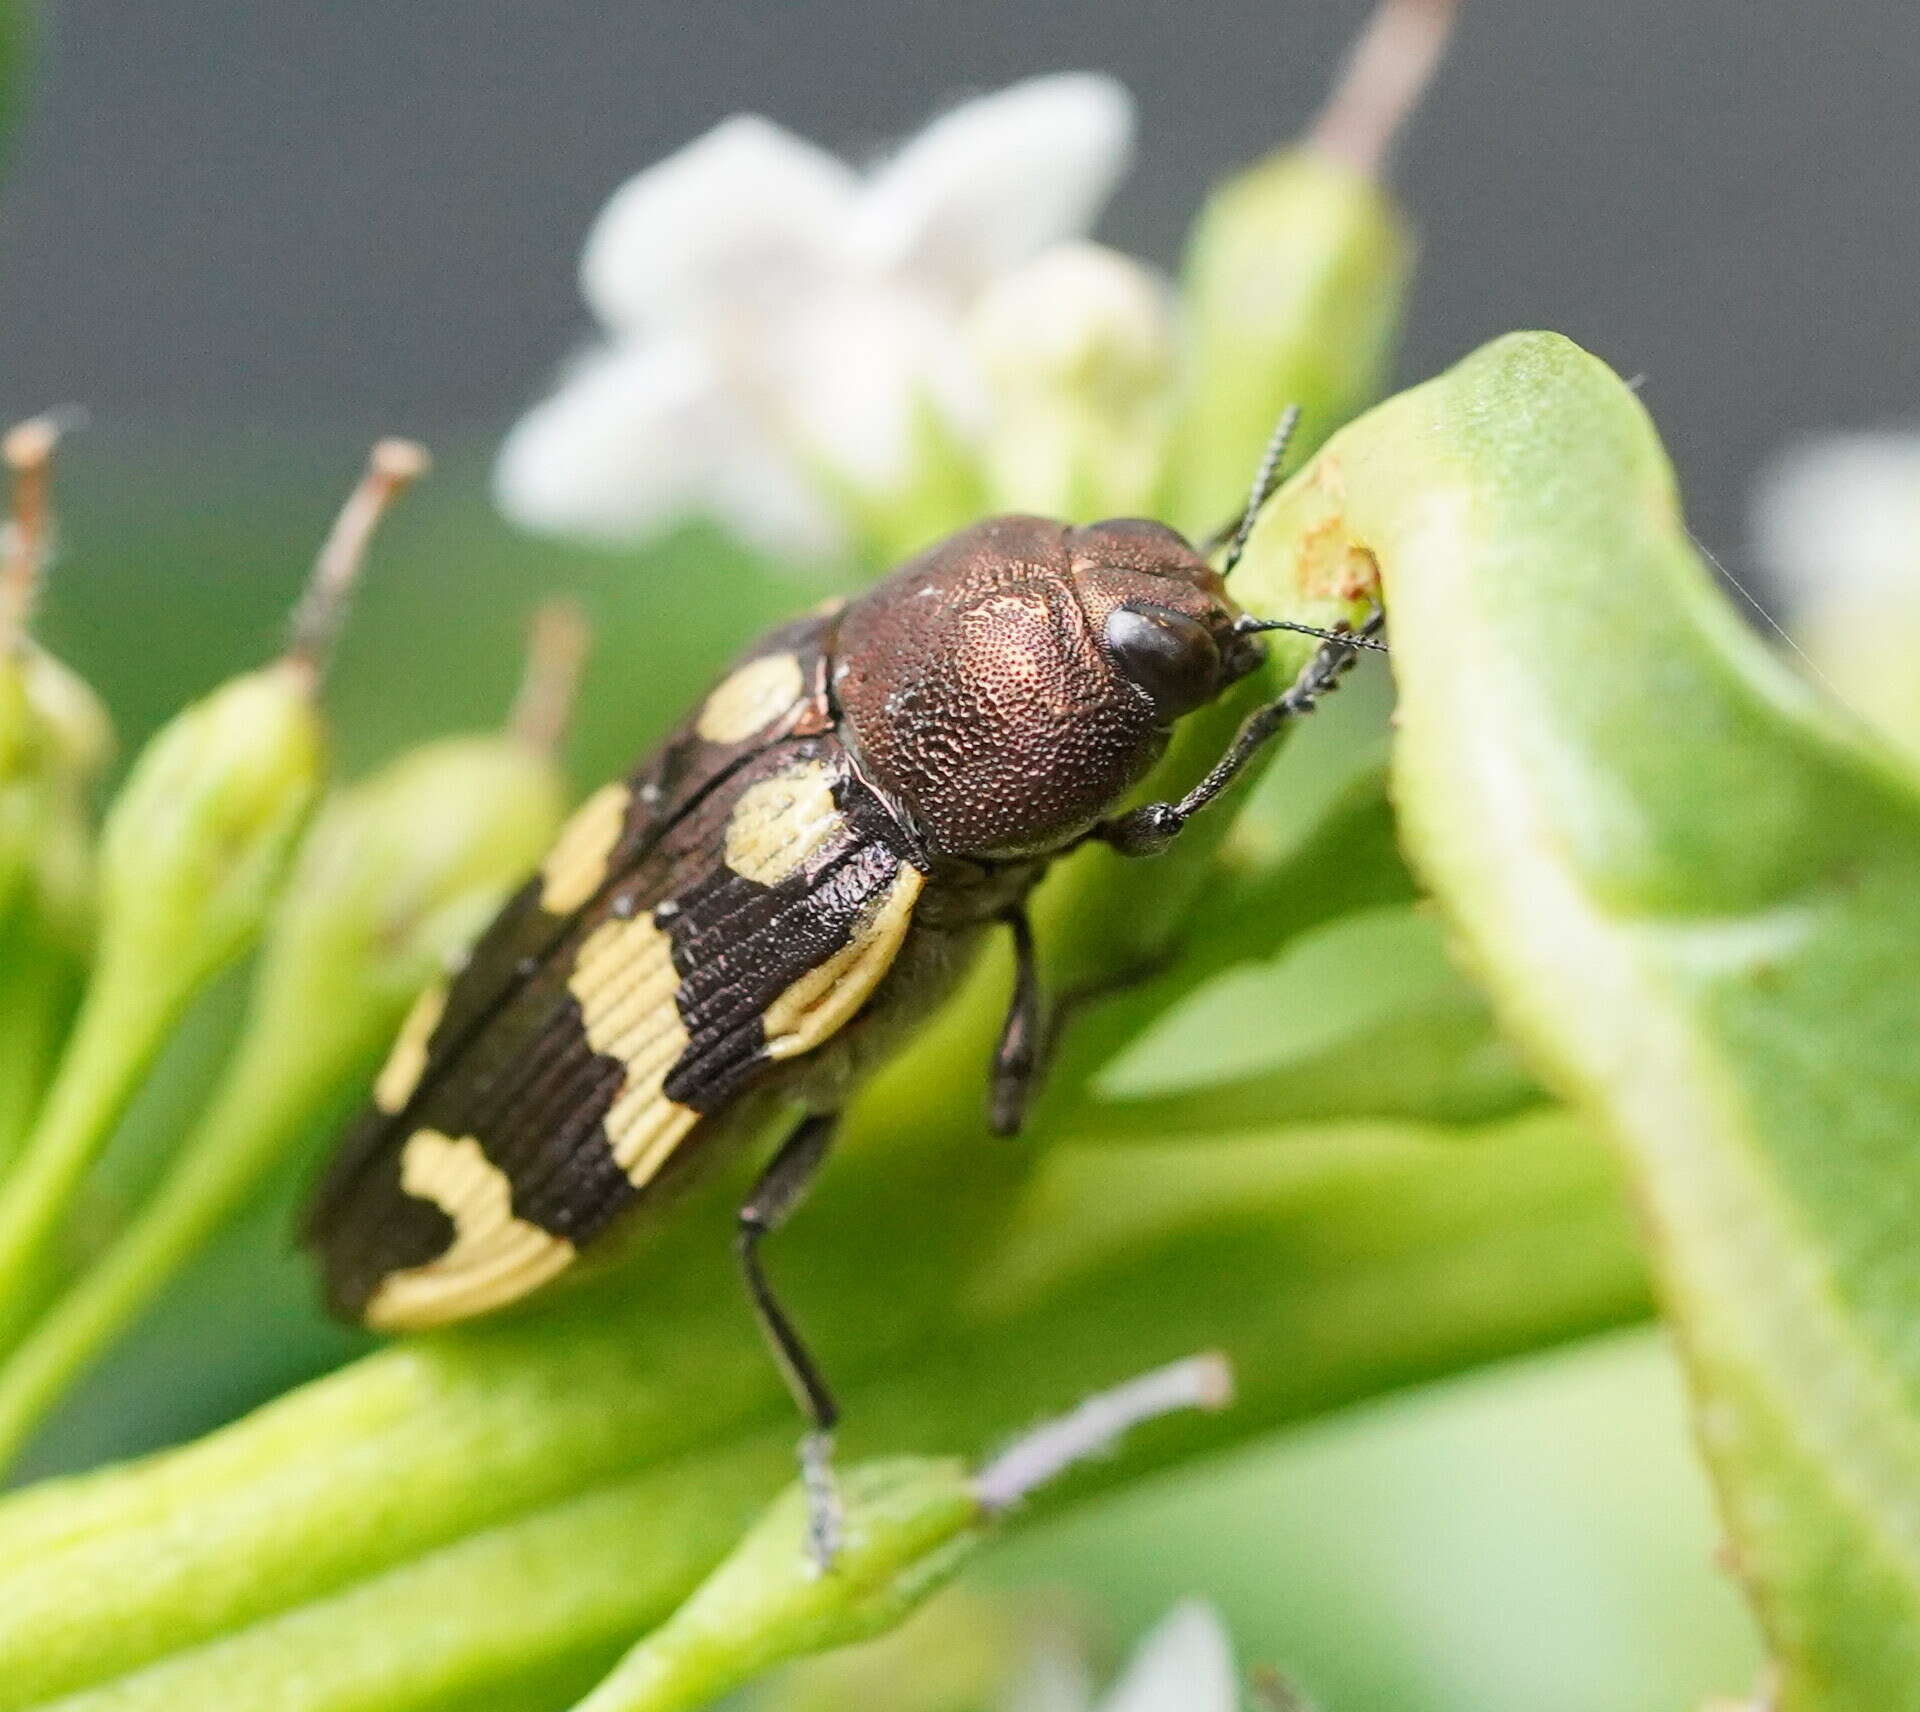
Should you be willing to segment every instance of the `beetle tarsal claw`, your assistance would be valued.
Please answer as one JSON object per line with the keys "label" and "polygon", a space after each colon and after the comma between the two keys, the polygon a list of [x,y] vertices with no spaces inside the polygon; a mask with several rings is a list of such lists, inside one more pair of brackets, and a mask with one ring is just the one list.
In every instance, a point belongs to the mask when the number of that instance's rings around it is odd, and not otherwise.
{"label": "beetle tarsal claw", "polygon": [[799,1443],[798,1456],[807,1509],[806,1550],[816,1575],[830,1572],[841,1548],[843,1533],[843,1506],[833,1466],[833,1434],[816,1430],[805,1435]]}

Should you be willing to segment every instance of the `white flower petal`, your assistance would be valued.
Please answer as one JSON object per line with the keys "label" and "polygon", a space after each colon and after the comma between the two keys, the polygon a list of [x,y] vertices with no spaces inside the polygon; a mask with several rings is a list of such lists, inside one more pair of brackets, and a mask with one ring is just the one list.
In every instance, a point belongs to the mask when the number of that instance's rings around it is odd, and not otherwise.
{"label": "white flower petal", "polygon": [[662,330],[696,319],[776,316],[787,302],[821,291],[845,266],[858,181],[845,163],[759,116],[737,114],[616,190],[589,233],[581,262],[582,293],[601,320],[617,331]]}
{"label": "white flower petal", "polygon": [[1130,401],[1144,392],[1161,393],[1172,381],[1177,342],[1172,295],[1166,283],[1150,269],[1118,252],[1091,242],[1069,242],[1053,246],[990,285],[968,319],[968,340],[997,393],[1065,387],[1093,397],[1115,396]]}
{"label": "white flower petal", "polygon": [[1032,79],[961,105],[933,122],[875,174],[859,205],[858,241],[863,253],[882,269],[907,271],[960,305],[997,273],[1057,241],[1089,231],[1128,165],[1133,131],[1133,104],[1124,86],[1100,73],[1066,73]]}
{"label": "white flower petal", "polygon": [[497,503],[509,518],[531,530],[622,544],[644,541],[696,515],[711,516],[782,559],[821,557],[841,546],[839,523],[788,461],[761,438],[756,425],[722,390],[701,354],[690,346],[665,344],[606,348],[581,357],[555,394],[535,407],[509,432],[493,473]]}
{"label": "white flower petal", "polygon": [[1920,592],[1920,433],[1837,434],[1811,439],[1783,453],[1755,492],[1754,528],[1756,551],[1776,579],[1790,608],[1804,610],[1834,598]]}
{"label": "white flower petal", "polygon": [[767,356],[766,374],[785,414],[786,426],[806,452],[870,491],[883,491],[909,474],[917,410],[929,404],[962,433],[978,414],[977,388],[956,327],[928,303],[905,291],[874,288],[820,299],[799,313]]}
{"label": "white flower petal", "polygon": [[716,461],[707,474],[708,511],[742,540],[758,548],[778,564],[815,563],[842,555],[848,547],[847,533],[839,515],[783,451],[744,431],[724,458]]}
{"label": "white flower petal", "polygon": [[1120,1681],[1101,1704],[1100,1712],[1237,1712],[1239,1693],[1231,1647],[1219,1617],[1211,1606],[1197,1601],[1182,1602],[1140,1643]]}
{"label": "white flower petal", "polygon": [[602,348],[579,357],[554,394],[526,413],[505,440],[495,467],[496,500],[509,518],[531,529],[617,540],[640,538],[668,526],[696,505],[731,407],[696,352],[677,346]]}

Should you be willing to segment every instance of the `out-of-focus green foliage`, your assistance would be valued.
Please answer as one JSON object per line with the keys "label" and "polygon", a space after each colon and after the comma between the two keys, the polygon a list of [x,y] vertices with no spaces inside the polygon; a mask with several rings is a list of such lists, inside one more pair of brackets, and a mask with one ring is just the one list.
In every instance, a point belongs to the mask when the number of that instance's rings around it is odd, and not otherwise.
{"label": "out-of-focus green foliage", "polygon": [[1644,1210],[1665,1306],[1689,1365],[1704,1443],[1724,1491],[1738,1571],[1752,1590],[1781,1672],[1780,1705],[1833,1712],[1910,1703],[1920,1669],[1920,1282],[1908,1211],[1920,1197],[1920,983],[1920,800],[1909,773],[1823,704],[1740,624],[1714,588],[1680,525],[1669,467],[1642,409],[1603,366],[1560,339],[1538,334],[1504,340],[1341,433],[1262,520],[1267,556],[1340,565],[1361,552],[1378,562],[1394,617],[1400,706],[1393,781],[1407,843],[1509,1027],[1551,1079],[1616,1139]]}

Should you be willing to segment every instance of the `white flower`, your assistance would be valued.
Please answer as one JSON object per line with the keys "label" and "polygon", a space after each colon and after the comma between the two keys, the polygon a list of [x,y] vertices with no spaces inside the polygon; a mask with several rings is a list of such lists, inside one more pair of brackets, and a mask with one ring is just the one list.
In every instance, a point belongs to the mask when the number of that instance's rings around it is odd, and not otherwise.
{"label": "white flower", "polygon": [[1806,441],[1782,454],[1759,484],[1754,509],[1755,546],[1793,610],[1806,610],[1830,599],[1920,594],[1920,433],[1852,434],[1831,434]]}
{"label": "white flower", "polygon": [[[1178,1605],[1138,1645],[1122,1675],[1099,1703],[1098,1712],[1237,1712],[1240,1696],[1231,1645],[1217,1612],[1208,1604],[1189,1600]],[[1009,1703],[1012,1712],[1089,1712],[1086,1677],[1069,1656],[1049,1654],[1040,1657]]]}
{"label": "white flower", "polygon": [[983,391],[959,332],[962,320],[998,277],[1093,223],[1125,167],[1132,129],[1131,100],[1110,78],[1060,73],[959,105],[866,175],[759,117],[736,116],[620,188],[594,225],[582,256],[582,292],[608,333],[508,435],[495,474],[502,509],[529,528],[618,540],[635,540],[702,512],[784,557],[824,554],[844,544],[844,523],[830,496],[837,487],[879,497],[908,483],[928,412],[956,439],[977,438],[983,423]]}
{"label": "white flower", "polygon": [[1913,663],[1920,646],[1920,433],[1830,434],[1784,452],[1755,492],[1754,544],[1783,597],[1787,626],[1803,654],[1835,695],[1915,760],[1920,760],[1920,676]]}
{"label": "white flower", "polygon": [[1081,519],[1143,512],[1154,500],[1171,419],[1178,346],[1172,294],[1163,280],[1134,260],[1091,242],[1055,244],[984,291],[968,322],[969,346],[979,366],[987,397],[989,428],[984,451],[991,508]]}

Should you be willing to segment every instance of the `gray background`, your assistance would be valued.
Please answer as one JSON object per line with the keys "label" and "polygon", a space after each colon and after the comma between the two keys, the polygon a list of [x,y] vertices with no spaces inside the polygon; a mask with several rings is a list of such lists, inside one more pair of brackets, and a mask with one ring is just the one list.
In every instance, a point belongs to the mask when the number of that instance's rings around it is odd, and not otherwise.
{"label": "gray background", "polygon": [[[1167,263],[1208,180],[1294,132],[1314,107],[1362,3],[1113,6],[1078,0],[952,6],[829,0],[781,4],[506,5],[497,0],[331,0],[326,4],[76,0],[52,12],[39,88],[0,213],[0,403],[13,412],[79,399],[105,434],[398,429],[491,437],[583,328],[572,264],[587,219],[621,178],[735,108],[756,108],[823,142],[865,151],[958,92],[1044,69],[1101,66],[1125,78],[1143,105],[1141,162],[1105,227],[1112,241]],[[1425,257],[1403,367],[1414,377],[1507,327],[1551,324],[1637,372],[1681,464],[1701,533],[1737,558],[1745,484],[1769,448],[1801,427],[1881,422],[1920,412],[1914,273],[1920,218],[1920,7],[1898,0],[1469,0],[1459,41],[1401,155],[1397,177],[1425,238]]]}

